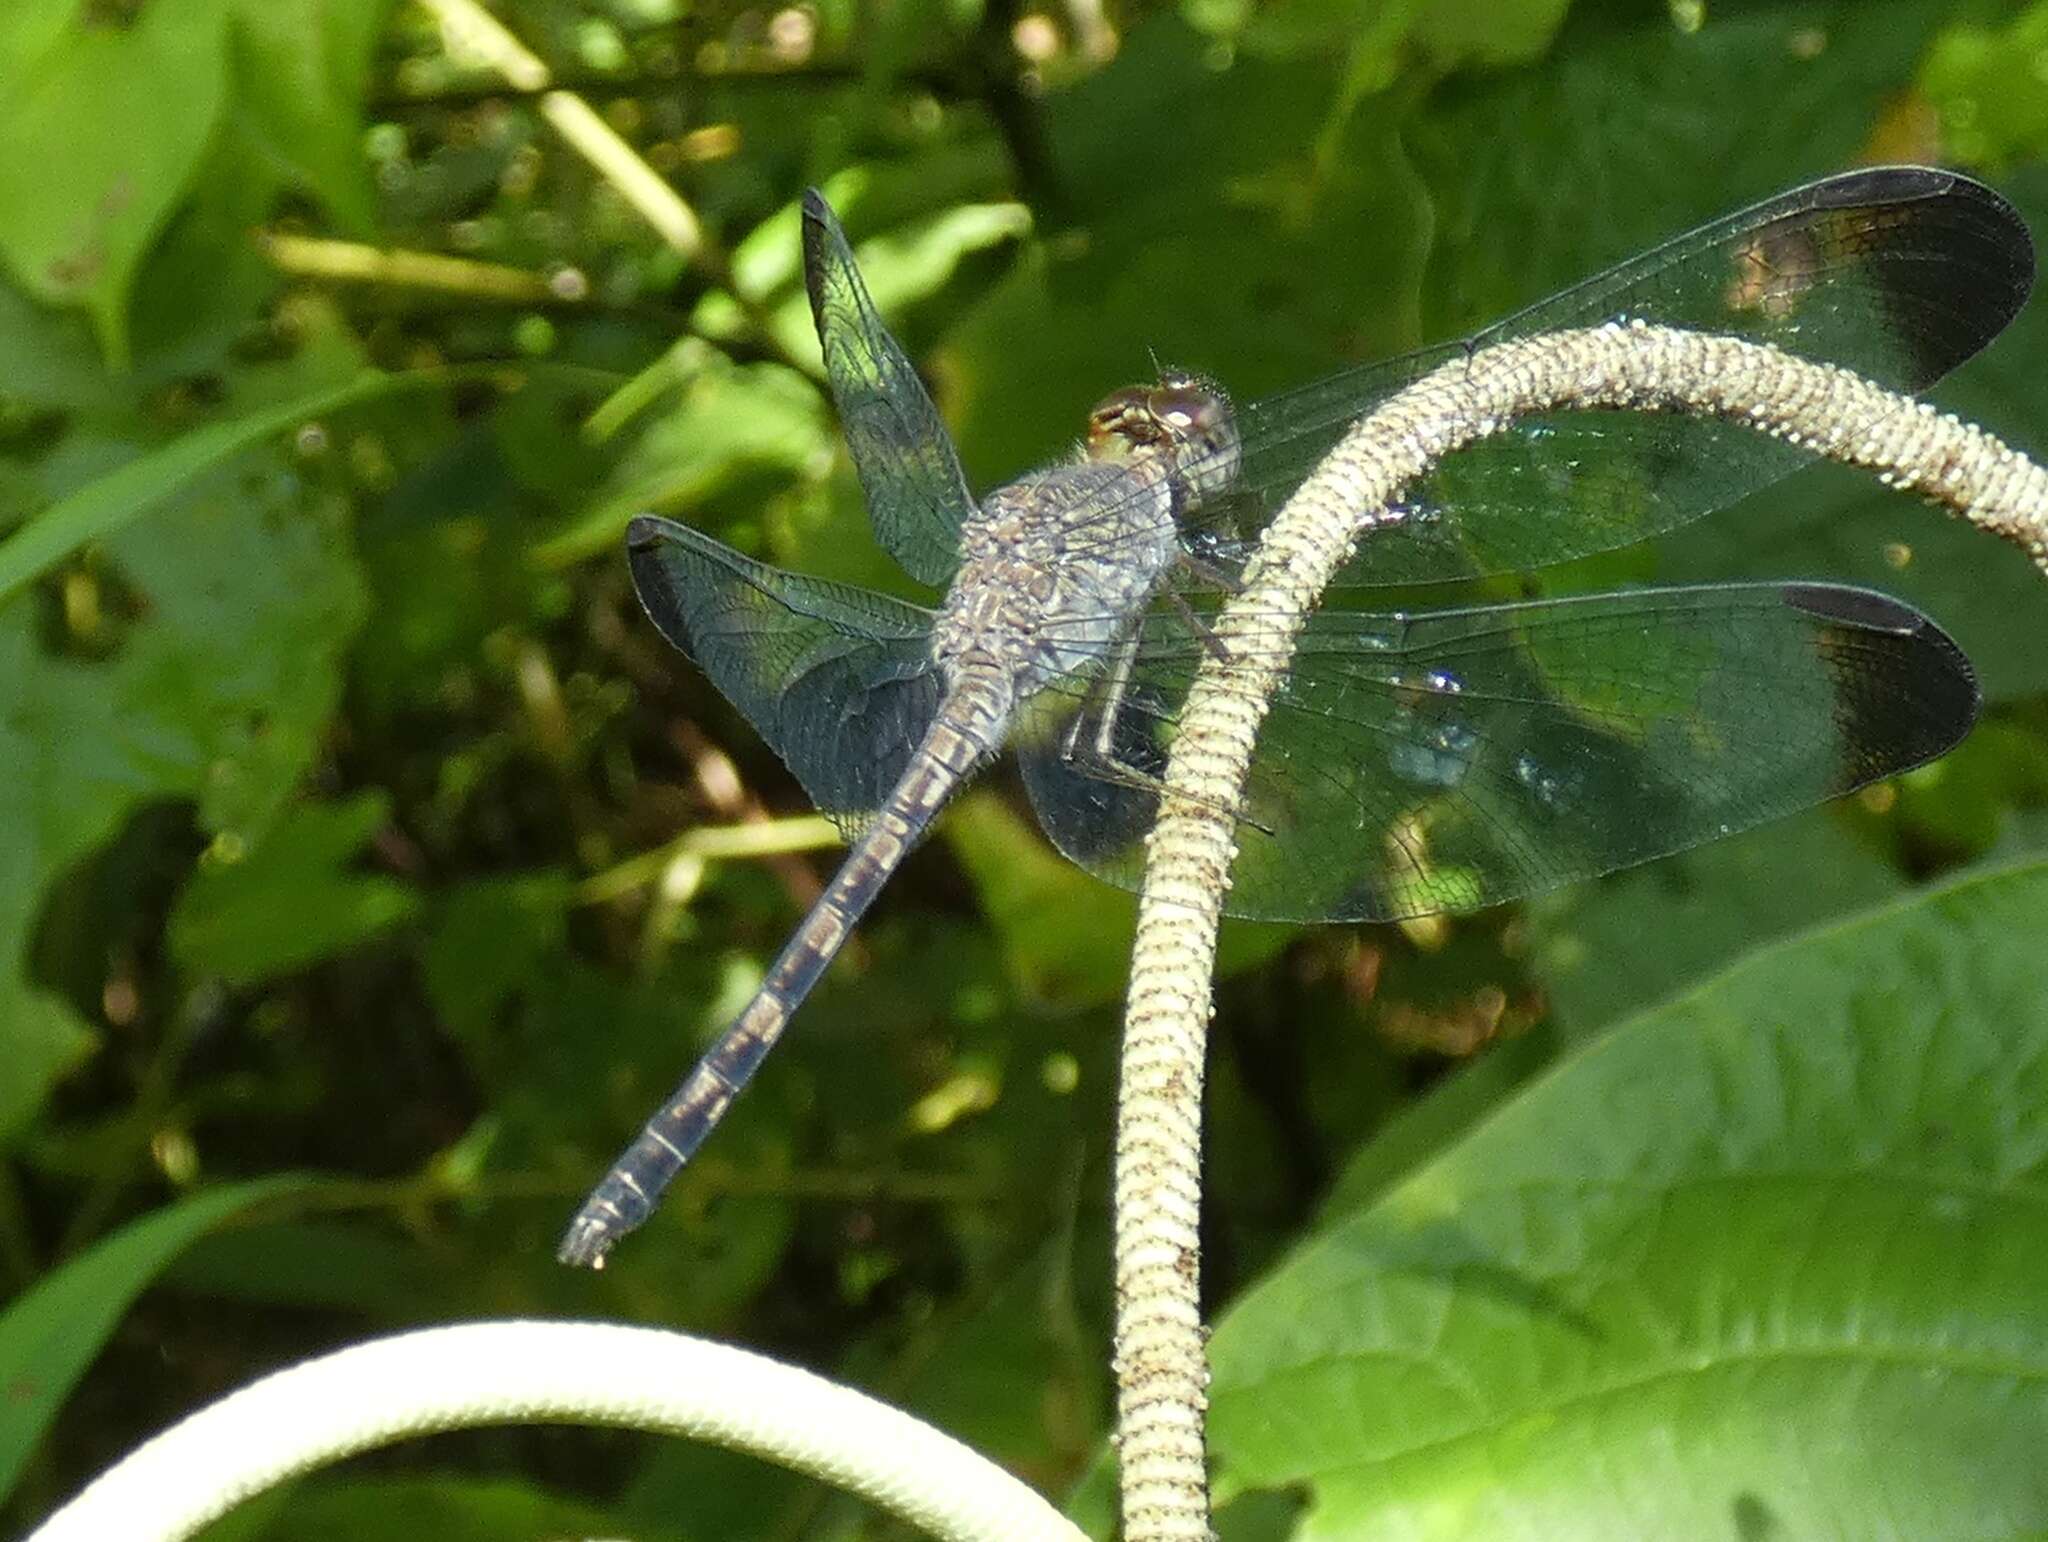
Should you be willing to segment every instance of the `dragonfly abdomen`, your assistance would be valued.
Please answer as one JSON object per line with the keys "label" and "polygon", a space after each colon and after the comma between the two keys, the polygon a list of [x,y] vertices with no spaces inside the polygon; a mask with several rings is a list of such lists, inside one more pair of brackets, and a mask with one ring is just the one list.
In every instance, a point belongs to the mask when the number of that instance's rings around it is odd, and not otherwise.
{"label": "dragonfly abdomen", "polygon": [[613,1243],[647,1219],[662,1193],[704,1141],[755,1072],[882,888],[958,787],[999,743],[1008,713],[1007,699],[972,677],[948,696],[903,776],[767,972],[754,997],[655,1113],[590,1194],[565,1233],[556,1253],[563,1262],[598,1267]]}

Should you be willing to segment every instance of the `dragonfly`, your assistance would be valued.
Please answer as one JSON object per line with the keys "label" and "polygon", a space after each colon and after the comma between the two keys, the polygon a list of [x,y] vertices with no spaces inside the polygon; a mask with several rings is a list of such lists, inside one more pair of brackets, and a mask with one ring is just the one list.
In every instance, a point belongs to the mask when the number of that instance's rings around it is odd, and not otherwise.
{"label": "dragonfly", "polygon": [[[1634,318],[1770,342],[1912,393],[1987,344],[2023,305],[2035,270],[2029,235],[2010,205],[1984,185],[1945,170],[1864,168],[1802,186],[1670,240],[1466,338],[1235,407],[1216,384],[1169,368],[1100,402],[1078,454],[974,498],[936,405],[871,300],[834,211],[813,191],[802,206],[804,273],[829,385],[877,539],[909,575],[945,596],[933,607],[769,567],[681,523],[641,514],[625,535],[630,574],[648,618],[749,721],[852,842],[843,863],[742,1009],[592,1191],[561,1240],[562,1261],[593,1266],[647,1215],[750,1078],[900,863],[962,784],[1005,745],[1015,747],[1036,819],[1064,855],[1109,882],[1136,888],[1181,703],[1196,672],[1222,645],[1205,620],[1234,589],[1247,543],[1360,415],[1441,364],[1503,340]],[[1663,534],[1776,480],[1812,457],[1733,423],[1672,414],[1582,411],[1539,415],[1445,458],[1354,551],[1343,598],[1316,611],[1291,650],[1244,789],[1227,911],[1290,921],[1377,921],[1476,910],[1689,848],[1841,794],[1944,754],[1975,722],[1980,696],[1970,661],[1935,621],[1871,590],[1821,582],[1727,583],[1420,609],[1353,609],[1357,591],[1519,574]]]}

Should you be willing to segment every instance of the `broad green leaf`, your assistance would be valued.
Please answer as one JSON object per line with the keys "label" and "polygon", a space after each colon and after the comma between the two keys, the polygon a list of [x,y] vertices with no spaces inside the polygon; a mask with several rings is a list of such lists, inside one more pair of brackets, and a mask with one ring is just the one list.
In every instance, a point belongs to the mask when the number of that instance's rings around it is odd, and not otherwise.
{"label": "broad green leaf", "polygon": [[309,1180],[281,1177],[204,1189],[126,1226],[42,1278],[0,1313],[0,1421],[0,1497],[9,1490],[68,1394],[133,1301],[176,1254],[200,1236],[256,1202],[306,1187]]}
{"label": "broad green leaf", "polygon": [[370,234],[373,217],[367,163],[362,150],[364,100],[378,37],[390,7],[390,0],[359,0],[338,6],[322,0],[234,0],[234,42],[238,104],[267,148],[299,184],[316,193],[341,223],[360,236]]}
{"label": "broad green leaf", "polygon": [[[334,385],[363,370],[364,361],[354,338],[332,319],[286,360],[252,367],[237,356],[254,330],[279,313],[270,308],[287,280],[252,237],[291,189],[286,172],[269,149],[257,141],[245,116],[231,114],[214,135],[200,170],[134,277],[126,310],[132,368],[108,382],[126,390],[148,444],[157,440],[149,410],[164,389],[206,374],[218,379],[228,396],[211,414],[218,420],[285,397],[279,377],[306,376],[299,389]],[[316,302],[292,308],[295,331],[315,314]]]}
{"label": "broad green leaf", "polygon": [[1113,1382],[1082,1312],[1080,1274],[1093,1272],[1109,1241],[1105,1216],[1075,1237],[1062,1228],[1047,1244],[988,1283],[971,1309],[945,1325],[944,1337],[898,1394],[903,1407],[1013,1470],[1050,1459],[1065,1468],[1080,1463],[1102,1433]]}
{"label": "broad green leaf", "polygon": [[2040,1291],[2040,1197],[2048,1156],[2048,968],[2040,944],[2048,864],[1979,877],[1758,955],[1679,1000],[1629,1021],[1539,1079],[1455,1146],[1361,1208],[1333,1215],[1230,1313],[1214,1339],[1213,1438],[1233,1490],[1305,1484],[1313,1495],[1303,1538],[1804,1536],[1893,1534],[1922,1538],[2038,1535],[2048,1524],[2035,1456],[2048,1434],[2048,1302]]}
{"label": "broad green leaf", "polygon": [[96,480],[42,512],[0,544],[0,601],[7,600],[86,542],[106,537],[170,494],[233,458],[304,422],[355,405],[450,384],[453,376],[443,373],[389,374],[372,372],[339,386],[322,388],[300,398],[198,428]]}
{"label": "broad green leaf", "polygon": [[1181,13],[1190,26],[1266,55],[1325,59],[1347,56],[1345,72],[1356,89],[1382,90],[1420,55],[1437,69],[1522,62],[1540,53],[1555,31],[1568,0],[1412,0],[1367,4],[1357,0],[1316,0],[1284,7],[1260,7],[1247,0],[1182,0]]}
{"label": "broad green leaf", "polygon": [[407,885],[389,878],[349,871],[364,845],[389,816],[388,798],[372,791],[333,805],[306,805],[288,812],[245,854],[217,842],[179,898],[169,920],[169,940],[174,955],[184,967],[244,986],[339,954],[411,918],[421,905],[418,895]]}
{"label": "broad green leaf", "polygon": [[15,1135],[41,1102],[49,1084],[90,1046],[90,1035],[63,1004],[19,975],[45,885],[104,838],[135,799],[155,789],[149,770],[123,754],[107,695],[84,684],[93,677],[79,665],[47,659],[39,648],[33,608],[19,601],[0,607],[0,828],[9,834],[0,844],[0,978],[0,1060],[10,1068],[0,1134]]}
{"label": "broad green leaf", "polygon": [[226,0],[158,0],[128,13],[82,3],[74,5],[69,23],[16,60],[0,85],[0,252],[22,286],[48,303],[89,309],[111,365],[124,368],[127,356],[126,302],[130,283],[147,249],[190,185],[223,110],[227,93]]}
{"label": "broad green leaf", "polygon": [[[895,213],[903,194],[863,166],[827,178],[821,189],[855,240],[857,263],[877,307],[889,317],[941,290],[962,264],[978,253],[1000,247],[1030,232],[1031,213],[1018,203],[965,204],[904,222],[884,235],[867,236],[873,216],[868,207],[872,191],[881,214]],[[733,256],[739,288],[760,300],[782,296],[772,315],[773,332],[790,355],[822,371],[818,340],[803,283],[799,210],[794,203],[753,229]],[[692,330],[720,338],[744,335],[745,323],[732,296],[715,291],[699,304]]]}
{"label": "broad green leaf", "polygon": [[74,24],[82,8],[78,0],[19,0],[14,4],[0,8],[0,69],[9,78],[15,78],[60,39],[66,28]]}
{"label": "broad green leaf", "polygon": [[1538,1030],[1489,1047],[1406,1106],[1374,1132],[1372,1140],[1349,1161],[1323,1205],[1324,1214],[1334,1217],[1356,1212],[1452,1146],[1525,1083],[1548,1066],[1557,1055],[1557,1034]]}
{"label": "broad green leaf", "polygon": [[[1769,4],[1709,12],[1708,25],[1685,30],[1663,6],[1583,5],[1570,13],[1554,55],[1541,66],[1467,80],[1416,117],[1405,136],[1432,203],[1432,247],[1422,288],[1424,330],[1430,339],[1458,336],[1720,214],[1857,161],[1941,15],[1935,0],[1886,0],[1880,25],[1862,0]],[[1769,112],[1726,112],[1733,100],[1769,101]]]}
{"label": "broad green leaf", "polygon": [[1439,68],[1495,68],[1534,61],[1550,46],[1569,8],[1569,0],[1522,0],[1507,6],[1491,0],[1435,0],[1418,8],[1413,21],[1413,40]]}
{"label": "broad green leaf", "polygon": [[161,1281],[167,1288],[216,1301],[304,1310],[316,1307],[405,1323],[416,1319],[421,1303],[448,1289],[444,1260],[419,1247],[417,1239],[393,1228],[381,1218],[309,1218],[254,1223],[212,1233],[197,1241],[166,1269]]}

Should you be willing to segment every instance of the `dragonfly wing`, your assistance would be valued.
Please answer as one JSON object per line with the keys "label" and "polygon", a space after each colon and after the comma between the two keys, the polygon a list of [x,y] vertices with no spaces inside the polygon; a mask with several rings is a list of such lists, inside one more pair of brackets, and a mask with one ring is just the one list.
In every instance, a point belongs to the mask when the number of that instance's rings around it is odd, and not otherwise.
{"label": "dragonfly wing", "polygon": [[[1271,516],[1355,420],[1405,385],[1470,351],[1509,339],[1629,318],[1770,342],[1808,359],[1837,363],[1902,392],[1920,391],[1987,344],[2018,312],[2031,286],[2035,262],[2026,228],[2004,198],[1966,177],[1925,167],[1857,170],[1796,189],[1664,243],[1460,342],[1349,371],[1241,408],[1243,471],[1233,522],[1248,531]],[[1341,581],[1350,584],[1411,584],[1531,569],[1662,534],[1752,492],[1810,461],[1811,455],[1731,424],[1670,415],[1602,411],[1536,416],[1454,454],[1411,490],[1408,522],[1373,534]]]}
{"label": "dragonfly wing", "polygon": [[810,189],[802,200],[806,285],[833,395],[878,540],[905,570],[924,583],[944,588],[957,566],[959,529],[974,507],[949,434],[916,371],[882,321],[866,289],[841,226],[823,196]]}
{"label": "dragonfly wing", "polygon": [[869,591],[796,575],[759,563],[682,524],[642,515],[631,522],[627,534],[629,566],[641,604],[663,637],[692,659],[788,765],[818,807],[848,830],[856,829],[882,804],[938,710],[943,687],[930,651],[931,612]]}
{"label": "dragonfly wing", "polygon": [[[1312,616],[1289,674],[1262,728],[1247,789],[1227,910],[1236,915],[1283,920],[1383,920],[1501,903],[1694,846],[1832,797],[1944,753],[1973,723],[1979,699],[1972,667],[1950,638],[1918,611],[1869,590],[1818,584],[1754,584],[1665,589],[1407,615],[1325,611]],[[1025,752],[1025,776],[1041,823],[1068,857],[1111,882],[1135,888],[1157,799],[1141,786],[1085,774],[1064,751],[1060,720],[1089,712],[1090,689],[1071,683],[1041,715],[1045,725]],[[1113,736],[1116,760],[1156,775],[1202,650],[1169,615],[1149,615]]]}

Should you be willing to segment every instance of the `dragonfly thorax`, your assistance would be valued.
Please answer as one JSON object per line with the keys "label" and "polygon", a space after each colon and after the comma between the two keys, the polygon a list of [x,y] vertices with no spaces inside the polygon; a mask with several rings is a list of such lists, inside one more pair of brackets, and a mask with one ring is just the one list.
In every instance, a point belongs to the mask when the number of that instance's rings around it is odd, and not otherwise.
{"label": "dragonfly thorax", "polygon": [[1186,507],[1227,491],[1237,476],[1240,463],[1240,435],[1228,399],[1219,388],[1183,372],[1166,370],[1155,384],[1124,388],[1103,399],[1090,413],[1086,449],[1088,459],[1107,462],[1126,461],[1143,456],[1163,456],[1168,464],[1178,507]]}
{"label": "dragonfly thorax", "polygon": [[1099,658],[1147,606],[1178,551],[1175,499],[1163,457],[1141,456],[1118,462],[1082,461],[1041,470],[992,492],[961,529],[961,561],[934,629],[933,654],[948,675],[995,672],[1007,680],[1013,703]]}

